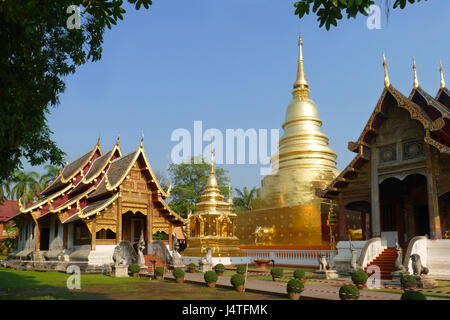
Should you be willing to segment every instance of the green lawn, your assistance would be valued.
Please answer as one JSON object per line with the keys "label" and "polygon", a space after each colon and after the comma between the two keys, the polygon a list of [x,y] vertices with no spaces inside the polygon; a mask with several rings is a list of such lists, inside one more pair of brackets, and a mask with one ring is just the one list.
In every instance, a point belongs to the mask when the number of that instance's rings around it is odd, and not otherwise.
{"label": "green lawn", "polygon": [[[431,289],[426,289],[424,290],[443,291],[450,292],[450,281],[438,281],[438,283],[439,287]],[[365,288],[362,290],[367,291],[375,291],[397,293],[402,294],[404,290],[385,289],[387,288],[379,289],[369,289]],[[427,296],[438,297],[446,298],[450,299],[450,295],[448,294],[431,293],[423,292],[423,294]]]}
{"label": "green lawn", "polygon": [[178,284],[173,281],[158,281],[145,278],[115,278],[105,275],[81,275],[81,290],[68,290],[66,285],[69,274],[54,272],[19,271],[0,267],[0,300],[24,299],[65,300],[86,300],[121,299],[128,300],[132,299],[147,300],[157,299],[162,300],[172,300],[176,299],[185,300],[260,300],[267,300],[282,299],[277,295],[250,293],[240,293],[231,289],[219,288],[209,288],[205,285],[187,284]]}

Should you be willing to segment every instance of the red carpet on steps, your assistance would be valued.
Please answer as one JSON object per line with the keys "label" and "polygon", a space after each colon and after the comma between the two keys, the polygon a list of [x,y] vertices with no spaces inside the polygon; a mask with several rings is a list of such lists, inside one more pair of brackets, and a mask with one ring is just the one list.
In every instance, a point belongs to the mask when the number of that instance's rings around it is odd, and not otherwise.
{"label": "red carpet on steps", "polygon": [[[368,267],[374,265],[378,266],[380,268],[381,274],[381,279],[385,280],[389,280],[392,279],[391,272],[395,271],[395,261],[397,257],[397,253],[395,248],[387,248],[371,262],[368,266]],[[365,272],[367,269],[366,267]]]}

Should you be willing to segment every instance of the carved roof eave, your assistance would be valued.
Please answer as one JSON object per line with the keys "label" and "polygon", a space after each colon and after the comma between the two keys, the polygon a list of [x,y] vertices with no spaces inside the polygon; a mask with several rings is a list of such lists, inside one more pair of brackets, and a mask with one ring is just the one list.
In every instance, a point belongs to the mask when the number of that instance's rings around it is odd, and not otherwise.
{"label": "carved roof eave", "polygon": [[385,87],[378,101],[376,106],[360,136],[357,142],[353,143],[349,148],[351,151],[358,152],[356,145],[360,146],[364,144],[364,138],[368,132],[378,130],[373,125],[375,119],[379,114],[383,114],[381,108],[387,93],[390,93],[400,107],[408,111],[411,118],[420,122],[426,131],[426,135],[424,141],[436,147],[441,152],[448,153],[448,147],[431,138],[429,134],[430,131],[436,131],[441,129],[444,125],[444,120],[440,118],[433,121],[425,114],[419,106],[407,98],[391,85],[389,87]]}
{"label": "carved roof eave", "polygon": [[445,95],[450,98],[450,90],[446,87],[442,88],[440,88],[436,95],[435,100],[437,100],[441,97],[440,96],[444,94]]}
{"label": "carved roof eave", "polygon": [[49,210],[49,213],[57,213],[73,205],[77,202],[83,198],[88,196],[91,191],[95,190],[95,186],[92,186],[84,192],[73,198],[64,203],[60,206],[51,210]]}
{"label": "carved roof eave", "polygon": [[[111,151],[110,157],[109,158],[102,167],[100,167],[97,171],[90,179],[86,179],[86,176],[88,176],[90,171],[94,164],[94,162],[91,167],[80,182],[81,183],[85,184],[89,184],[93,181],[98,178],[98,177],[105,169],[111,162],[111,160],[116,152],[116,150],[119,154],[119,158],[123,156],[122,151],[119,145],[116,143]],[[100,158],[98,158],[94,161],[96,161]]]}
{"label": "carved roof eave", "polygon": [[61,223],[65,224],[76,221],[76,220],[85,219],[92,216],[105,209],[110,205],[119,197],[119,193],[117,193],[109,199],[110,200],[106,202],[101,206],[93,210],[86,214],[83,214],[83,211],[85,208],[78,211]]}
{"label": "carved roof eave", "polygon": [[76,175],[81,174],[85,166],[89,163],[96,152],[99,151],[100,155],[104,154],[103,153],[100,145],[97,143],[95,147],[92,149],[90,154],[84,162],[85,163],[82,163],[76,171],[68,177],[66,178],[63,177],[62,173],[64,170],[64,169],[60,171],[61,182],[64,183],[71,181]]}
{"label": "carved roof eave", "polygon": [[47,203],[57,197],[66,192],[73,186],[71,182],[69,185],[57,192],[37,202],[28,208],[20,209],[20,212],[25,213],[32,211],[37,208],[38,208],[46,203]]}
{"label": "carved roof eave", "polygon": [[171,216],[177,221],[178,221],[177,225],[184,225],[185,223],[185,219],[184,219],[179,215],[172,210],[165,201],[160,195],[158,195],[157,200],[159,202],[163,205],[163,210],[167,210],[169,214],[169,218]]}
{"label": "carved roof eave", "polygon": [[343,181],[347,181],[347,179],[343,177],[349,172],[354,171],[355,171],[355,165],[358,161],[363,160],[368,161],[368,160],[364,158],[363,153],[359,152],[350,163],[328,186],[328,187],[322,190],[320,189],[316,190],[316,194],[318,197],[327,198],[331,198],[335,197],[329,193],[334,192],[338,195],[339,192],[335,186],[336,184],[341,182]]}

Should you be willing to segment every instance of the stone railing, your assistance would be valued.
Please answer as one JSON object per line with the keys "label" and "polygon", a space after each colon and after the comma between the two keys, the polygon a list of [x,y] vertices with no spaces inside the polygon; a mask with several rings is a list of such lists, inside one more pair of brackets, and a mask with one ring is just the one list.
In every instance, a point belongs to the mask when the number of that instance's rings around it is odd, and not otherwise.
{"label": "stone railing", "polygon": [[274,260],[275,264],[284,265],[306,266],[317,267],[319,266],[318,260],[320,252],[326,255],[327,260],[331,262],[334,258],[336,254],[336,250],[303,250],[267,249],[243,249],[247,254],[249,259],[252,263],[255,260]]}
{"label": "stone railing", "polygon": [[410,258],[412,254],[417,254],[420,256],[421,260],[423,266],[427,266],[427,259],[428,255],[427,250],[427,246],[428,238],[425,236],[417,236],[410,240],[404,259],[403,264],[403,265],[408,271],[411,274],[413,274],[412,266],[412,262]]}
{"label": "stone railing", "polygon": [[441,279],[446,280],[450,279],[450,239],[442,239],[438,240],[427,240],[427,258],[426,265],[429,269],[430,275],[437,279]]}
{"label": "stone railing", "polygon": [[381,238],[373,238],[369,240],[368,240],[362,250],[359,258],[358,265],[359,266],[364,269],[365,268],[385,249],[387,248],[387,244],[386,240],[382,240]]}
{"label": "stone railing", "polygon": [[[336,246],[338,250],[337,254],[334,258],[332,264],[335,269],[341,274],[345,274],[350,273],[352,256],[350,248],[350,241],[339,241]],[[360,257],[363,249],[368,241],[351,241],[352,245],[354,246],[357,251],[357,262]]]}

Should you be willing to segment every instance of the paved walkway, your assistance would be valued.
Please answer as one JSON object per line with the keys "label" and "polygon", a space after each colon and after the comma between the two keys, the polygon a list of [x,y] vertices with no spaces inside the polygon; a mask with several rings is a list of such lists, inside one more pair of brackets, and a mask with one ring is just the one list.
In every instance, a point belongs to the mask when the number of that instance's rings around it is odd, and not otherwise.
{"label": "paved walkway", "polygon": [[[307,281],[302,296],[310,298],[330,300],[340,300],[338,292],[341,284],[310,282]],[[286,283],[263,280],[259,280],[248,278],[246,288],[253,291],[258,292],[281,294],[286,295]],[[368,290],[361,290],[359,300],[400,300],[401,294],[382,292],[372,292]],[[197,283],[205,283],[202,273],[185,273],[185,281]],[[220,276],[217,282],[218,286],[228,287],[232,288],[230,281],[231,276]],[[426,296],[428,300],[449,300],[444,298]],[[164,276],[167,278],[173,279],[172,273],[169,273]],[[343,282],[349,282],[344,280],[343,280]]]}

